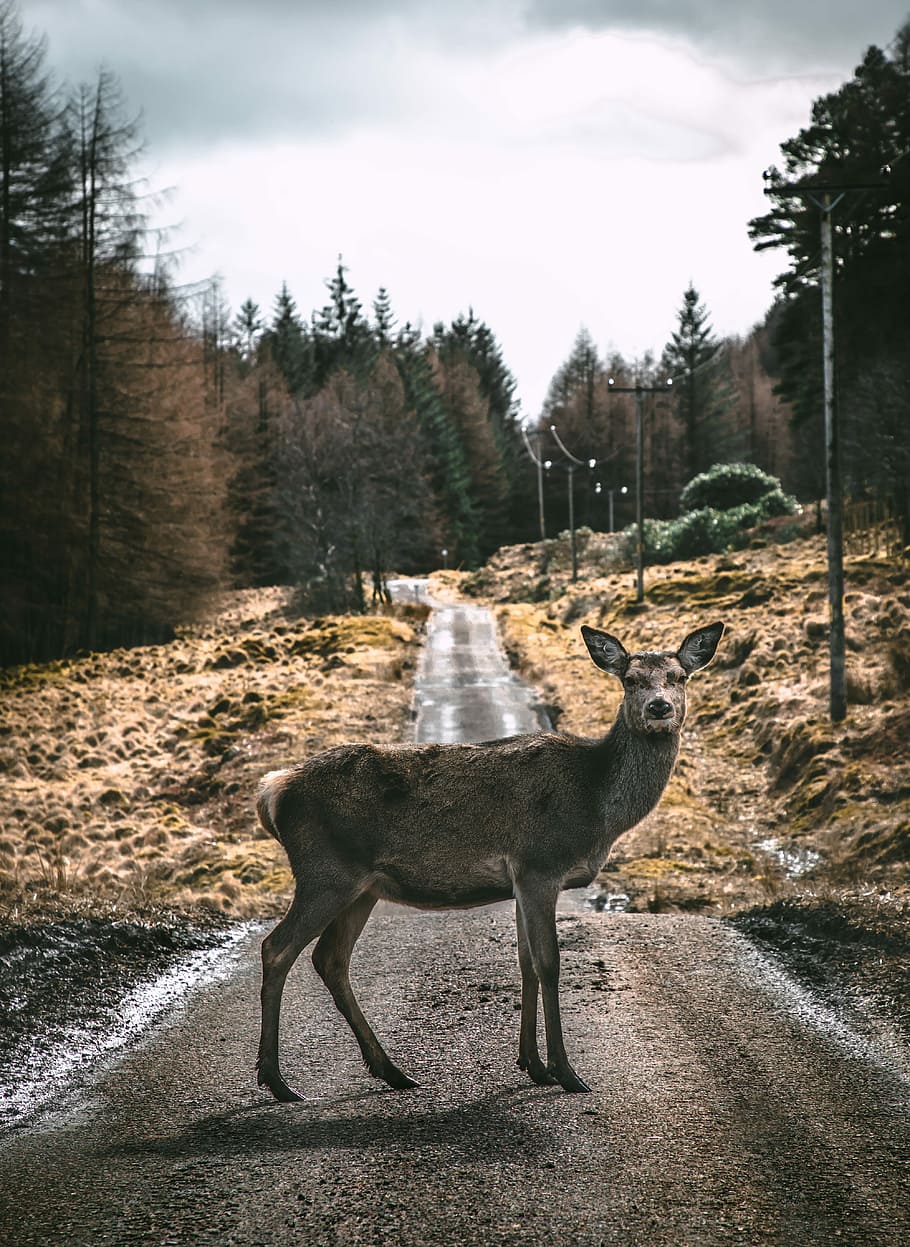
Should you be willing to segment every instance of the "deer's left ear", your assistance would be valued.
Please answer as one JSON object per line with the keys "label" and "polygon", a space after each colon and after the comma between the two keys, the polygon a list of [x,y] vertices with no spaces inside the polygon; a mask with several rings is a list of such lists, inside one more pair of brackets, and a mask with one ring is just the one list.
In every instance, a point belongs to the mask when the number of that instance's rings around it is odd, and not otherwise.
{"label": "deer's left ear", "polygon": [[689,674],[706,666],[714,655],[725,626],[721,621],[691,632],[684,640],[678,651],[677,656],[686,673]]}
{"label": "deer's left ear", "polygon": [[581,631],[592,660],[601,669],[615,675],[622,680],[628,664],[629,655],[620,641],[608,633],[582,625]]}

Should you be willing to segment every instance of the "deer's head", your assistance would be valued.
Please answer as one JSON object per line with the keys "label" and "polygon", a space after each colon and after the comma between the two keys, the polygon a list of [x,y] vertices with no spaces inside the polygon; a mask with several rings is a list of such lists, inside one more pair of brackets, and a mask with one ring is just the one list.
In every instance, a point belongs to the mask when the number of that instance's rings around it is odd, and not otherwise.
{"label": "deer's head", "polygon": [[718,622],[696,630],[687,635],[677,651],[640,651],[630,654],[618,639],[603,631],[583,626],[581,631],[591,657],[597,666],[620,679],[625,692],[621,711],[630,730],[644,734],[672,734],[681,731],[686,715],[686,683],[689,675],[707,665],[713,657],[725,625]]}

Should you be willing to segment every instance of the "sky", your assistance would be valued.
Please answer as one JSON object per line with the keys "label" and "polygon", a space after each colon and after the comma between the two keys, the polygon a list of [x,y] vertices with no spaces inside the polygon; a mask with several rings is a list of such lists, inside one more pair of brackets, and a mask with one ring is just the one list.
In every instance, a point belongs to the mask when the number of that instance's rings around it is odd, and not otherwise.
{"label": "sky", "polygon": [[746,223],[766,210],[761,172],[779,159],[779,146],[809,122],[812,101],[849,78],[870,43],[886,47],[910,13],[910,0],[544,0],[35,0],[19,0],[24,28],[47,35],[49,67],[70,83],[94,80],[102,64],[119,76],[131,112],[141,112],[146,148],[142,162],[150,189],[169,192],[153,207],[152,224],[170,227],[168,245],[181,253],[178,280],[188,283],[218,274],[233,312],[249,296],[268,314],[284,281],[304,316],[326,303],[326,284],[342,255],[350,283],[368,309],[381,285],[388,289],[398,321],[431,327],[471,309],[492,328],[515,379],[525,417],[536,417],[551,380],[584,325],[603,354],[618,349],[627,359],[663,350],[690,281],[700,293],[717,335],[744,334],[765,315],[784,256],[752,251]]}

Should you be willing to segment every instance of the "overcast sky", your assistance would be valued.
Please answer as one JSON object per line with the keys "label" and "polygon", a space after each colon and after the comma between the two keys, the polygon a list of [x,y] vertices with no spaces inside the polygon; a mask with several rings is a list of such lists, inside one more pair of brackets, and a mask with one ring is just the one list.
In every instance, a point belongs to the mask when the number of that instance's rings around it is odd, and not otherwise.
{"label": "overcast sky", "polygon": [[103,63],[120,77],[131,109],[142,111],[151,186],[176,188],[158,219],[179,224],[183,281],[220,273],[233,310],[249,295],[267,311],[285,279],[304,316],[326,301],[325,281],[342,253],[355,291],[368,306],[380,285],[388,287],[397,317],[430,327],[472,307],[498,336],[528,416],[536,415],[551,377],[585,324],[601,351],[616,347],[628,358],[665,344],[688,282],[695,282],[718,333],[745,333],[766,311],[783,257],[751,251],[746,221],[765,210],[760,172],[779,157],[779,145],[808,122],[811,101],[849,77],[869,43],[886,47],[910,12],[907,0],[401,0],[19,0],[24,26],[48,35],[50,65],[68,81],[92,80]]}

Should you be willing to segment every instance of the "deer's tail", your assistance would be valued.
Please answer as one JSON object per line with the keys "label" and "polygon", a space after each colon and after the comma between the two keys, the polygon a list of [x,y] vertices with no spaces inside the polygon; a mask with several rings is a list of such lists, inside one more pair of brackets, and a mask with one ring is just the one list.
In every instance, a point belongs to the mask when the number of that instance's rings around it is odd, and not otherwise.
{"label": "deer's tail", "polygon": [[288,773],[284,770],[275,770],[264,776],[260,783],[256,803],[257,814],[264,829],[283,845],[283,841],[276,824],[276,813],[277,803],[284,789]]}

